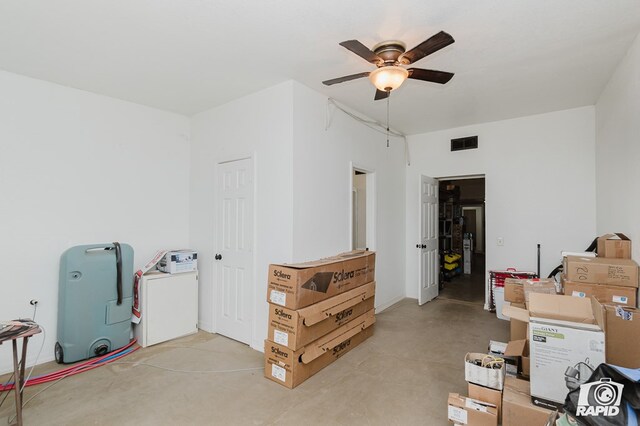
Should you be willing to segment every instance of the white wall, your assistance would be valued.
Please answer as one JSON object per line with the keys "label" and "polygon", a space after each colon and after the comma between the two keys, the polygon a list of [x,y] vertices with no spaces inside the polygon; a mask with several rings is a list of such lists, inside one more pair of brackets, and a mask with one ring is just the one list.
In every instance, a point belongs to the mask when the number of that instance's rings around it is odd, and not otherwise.
{"label": "white wall", "polygon": [[214,198],[215,163],[253,155],[256,163],[256,183],[255,287],[254,298],[255,314],[252,347],[262,351],[267,329],[268,305],[266,301],[267,272],[269,263],[304,261],[350,250],[350,161],[378,173],[378,238],[380,250],[377,267],[378,281],[377,305],[389,304],[404,297],[403,275],[404,271],[404,193],[397,190],[404,187],[403,159],[404,147],[397,141],[391,149],[384,148],[384,137],[338,112],[334,116],[330,129],[325,131],[326,98],[300,84],[289,81],[197,115],[192,118],[191,181],[191,246],[199,251],[200,287],[200,327],[210,331],[215,330],[215,283],[213,279],[215,244],[214,218],[216,213]]}
{"label": "white wall", "polygon": [[404,142],[398,139],[392,140],[390,148],[386,148],[386,136],[368,128],[332,107],[330,127],[326,130],[327,98],[303,85],[294,82],[294,147],[293,168],[294,184],[293,188],[294,200],[293,255],[295,261],[311,260],[349,250],[351,245],[351,162],[363,169],[376,172],[375,247],[377,252],[376,271],[377,288],[376,295],[376,307],[384,308],[404,297],[404,198]]}
{"label": "white wall", "polygon": [[632,45],[629,51],[616,70],[600,97],[596,105],[596,140],[597,228],[599,234],[611,232],[624,232],[634,243],[633,258],[640,263],[640,219],[640,200],[638,186],[640,179],[640,35]]}
{"label": "white wall", "polygon": [[199,319],[200,327],[209,331],[215,330],[213,260],[216,250],[214,226],[216,212],[214,198],[215,165],[220,162],[254,156],[256,201],[255,205],[254,278],[256,285],[254,296],[255,318],[252,347],[263,351],[263,340],[266,336],[268,312],[266,298],[267,273],[269,263],[292,262],[292,142],[292,101],[292,82],[286,82],[201,113],[192,118],[191,181],[191,225],[190,238],[191,246],[199,251],[200,291]]}
{"label": "white wall", "polygon": [[[409,138],[412,163],[407,169],[406,183],[407,297],[417,297],[417,251],[414,247],[418,237],[418,183],[420,174],[438,178],[482,174],[486,175],[486,264],[488,270],[516,267],[520,270],[536,270],[536,243],[542,244],[541,274],[546,275],[561,262],[560,250],[584,250],[596,235],[595,200],[595,117],[594,106],[574,109],[417,135]],[[479,149],[450,153],[450,138],[479,135]],[[504,246],[496,246],[497,237],[504,237]]]}
{"label": "white wall", "polygon": [[[131,244],[135,251],[135,267],[140,268],[159,248],[177,248],[188,246],[189,170],[189,120],[185,117],[5,72],[0,72],[0,233],[2,240],[0,247],[0,264],[3,275],[0,300],[0,320],[33,316],[30,299],[40,300],[36,319],[46,330],[46,340],[39,362],[51,360],[56,337],[59,258],[66,249],[74,245],[119,241]],[[10,344],[0,345],[0,374],[12,368]],[[29,363],[33,362],[43,339],[37,335],[30,344]]]}

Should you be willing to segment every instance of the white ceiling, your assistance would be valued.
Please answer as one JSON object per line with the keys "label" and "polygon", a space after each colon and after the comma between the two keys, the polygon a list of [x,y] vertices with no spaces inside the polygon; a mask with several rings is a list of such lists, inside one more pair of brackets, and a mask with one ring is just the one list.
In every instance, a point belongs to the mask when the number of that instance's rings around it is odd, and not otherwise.
{"label": "white ceiling", "polygon": [[457,39],[454,44],[422,60],[414,66],[456,72],[456,76],[445,86],[409,80],[391,96],[391,126],[409,134],[593,104],[640,29],[640,0],[387,0],[325,0],[321,1],[269,0],[4,0],[0,3],[0,69],[188,115],[190,115],[292,78],[378,120],[386,119],[385,101],[373,102],[374,88],[366,78],[328,87],[321,85],[322,80],[374,69],[370,64],[339,46],[338,42],[356,38],[369,47],[385,39],[401,39],[410,48],[442,29]]}

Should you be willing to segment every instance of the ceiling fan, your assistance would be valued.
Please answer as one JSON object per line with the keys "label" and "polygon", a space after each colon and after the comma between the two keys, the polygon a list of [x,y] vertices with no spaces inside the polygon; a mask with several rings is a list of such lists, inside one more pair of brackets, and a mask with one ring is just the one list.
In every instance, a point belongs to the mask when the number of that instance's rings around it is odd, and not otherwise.
{"label": "ceiling fan", "polygon": [[322,83],[328,86],[364,77],[368,77],[376,87],[375,100],[386,99],[391,91],[397,88],[408,78],[443,84],[447,83],[455,74],[447,72],[417,68],[406,68],[402,66],[412,64],[425,57],[455,42],[452,36],[445,32],[441,31],[410,50],[406,52],[406,45],[399,41],[385,41],[378,44],[371,50],[357,40],[350,40],[338,43],[342,46],[371,63],[376,65],[377,69],[371,72],[364,72],[324,81]]}

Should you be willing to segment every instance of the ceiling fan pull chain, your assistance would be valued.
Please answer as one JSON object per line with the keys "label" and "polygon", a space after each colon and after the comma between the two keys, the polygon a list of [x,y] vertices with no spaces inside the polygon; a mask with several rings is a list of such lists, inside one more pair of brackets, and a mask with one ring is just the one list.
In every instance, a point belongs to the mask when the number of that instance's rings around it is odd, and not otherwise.
{"label": "ceiling fan pull chain", "polygon": [[387,149],[389,146],[389,130],[390,132],[389,123],[389,109],[390,95],[391,91],[388,91],[387,100],[387,141]]}

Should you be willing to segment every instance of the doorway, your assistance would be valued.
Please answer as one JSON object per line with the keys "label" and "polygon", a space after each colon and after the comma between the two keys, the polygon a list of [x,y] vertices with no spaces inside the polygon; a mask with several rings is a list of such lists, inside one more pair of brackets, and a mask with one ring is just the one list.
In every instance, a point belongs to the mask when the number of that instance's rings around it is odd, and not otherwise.
{"label": "doorway", "polygon": [[351,245],[351,250],[375,250],[375,208],[376,204],[375,181],[376,174],[372,169],[360,167],[351,163],[350,172],[350,211]]}
{"label": "doorway", "polygon": [[457,177],[440,179],[439,198],[440,288],[440,298],[459,300],[481,304],[485,303],[485,246],[486,225],[485,214],[485,176],[475,176],[473,177]]}

